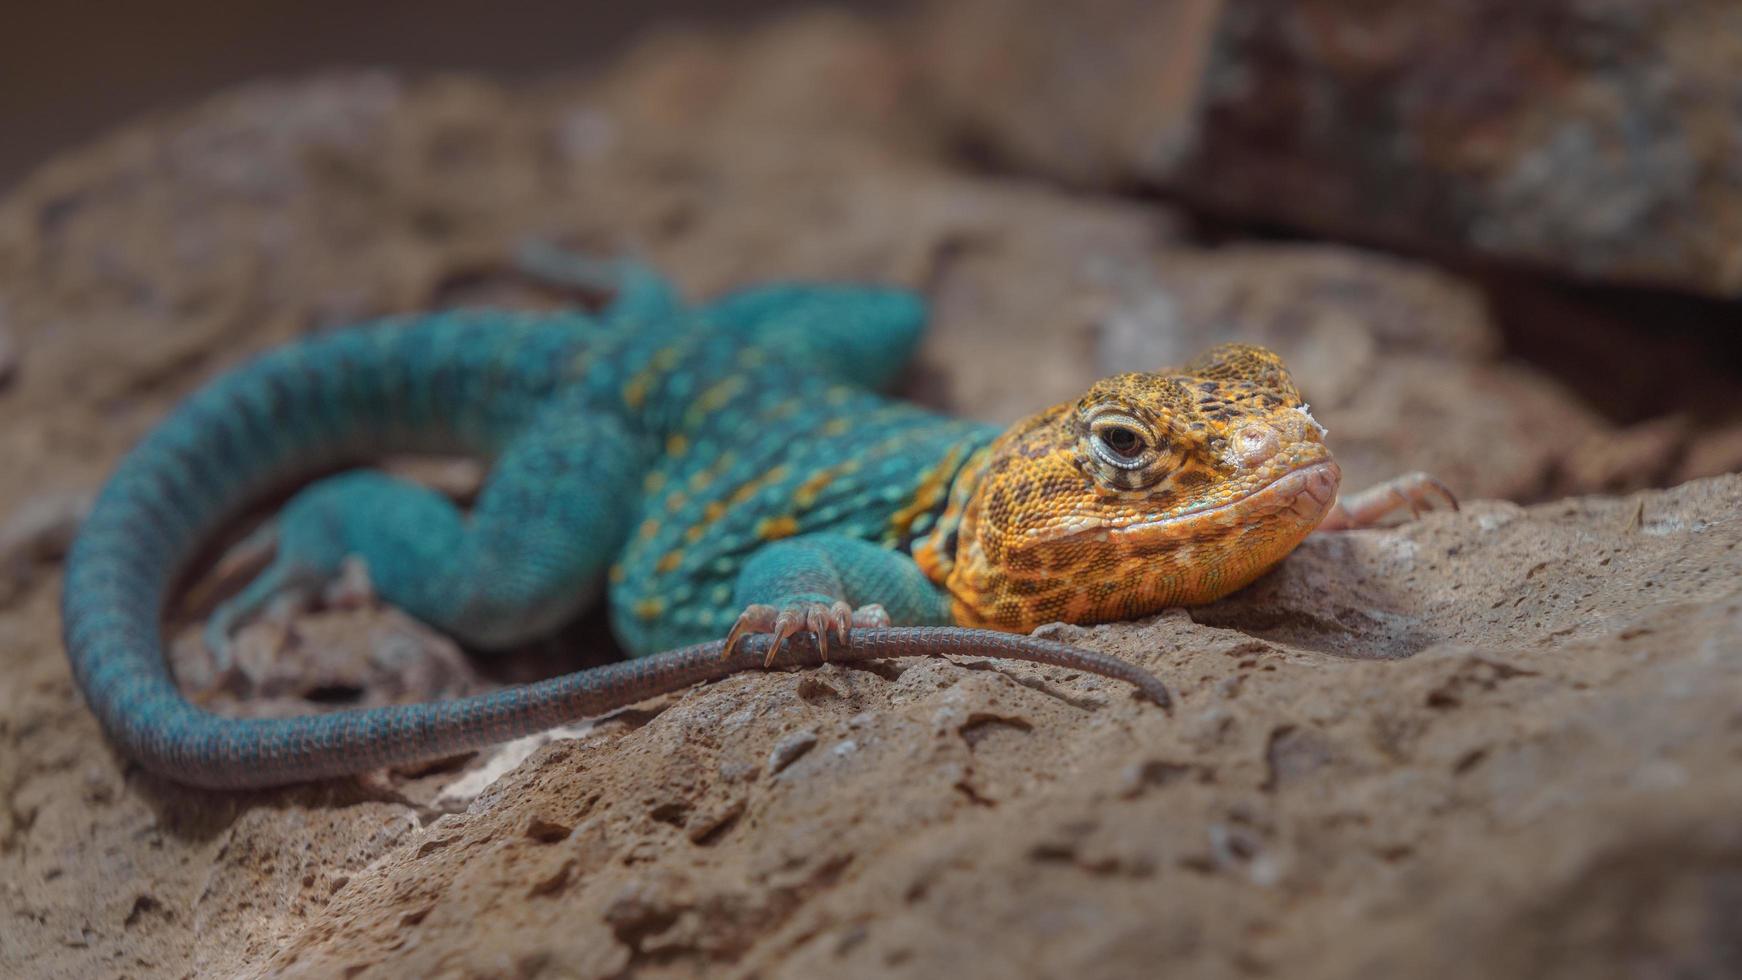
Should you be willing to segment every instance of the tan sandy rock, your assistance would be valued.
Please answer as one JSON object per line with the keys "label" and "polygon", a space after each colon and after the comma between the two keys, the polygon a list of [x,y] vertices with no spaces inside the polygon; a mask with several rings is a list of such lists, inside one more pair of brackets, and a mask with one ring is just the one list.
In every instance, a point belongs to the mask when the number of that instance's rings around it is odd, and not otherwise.
{"label": "tan sandy rock", "polygon": [[[87,494],[127,444],[200,380],[265,344],[356,317],[479,299],[540,305],[574,300],[508,271],[507,258],[528,235],[649,254],[695,295],[774,276],[877,278],[928,288],[940,319],[910,389],[932,403],[1000,419],[1068,393],[1099,369],[1119,319],[1165,297],[1175,344],[1218,338],[1232,325],[1292,351],[1354,472],[1383,472],[1435,453],[1480,491],[1521,495],[1584,416],[1549,382],[1498,357],[1488,314],[1463,284],[1415,265],[1320,249],[1186,250],[1167,211],[954,170],[906,115],[912,77],[893,43],[862,21],[811,15],[752,32],[657,39],[602,76],[519,89],[479,79],[342,75],[247,88],[150,120],[53,163],[0,203],[0,293],[28,364],[0,394],[0,526],[29,529],[31,573],[0,613],[0,976],[887,975],[1522,976],[1735,972],[1742,719],[1738,714],[1742,476],[1526,508],[1486,501],[1398,529],[1313,538],[1269,578],[1215,606],[1130,624],[1048,631],[1155,668],[1180,694],[1172,718],[1102,678],[966,658],[737,676],[509,748],[360,780],[249,794],[194,792],[146,775],[108,749],[70,681],[58,633],[55,522],[30,516],[46,487]],[[336,595],[337,608],[297,617],[251,667],[250,688],[206,695],[223,710],[266,713],[433,696],[572,669],[604,656],[596,620],[508,660],[466,659],[387,609]],[[477,475],[410,463],[464,497]],[[1505,433],[1479,466],[1474,431]]]}

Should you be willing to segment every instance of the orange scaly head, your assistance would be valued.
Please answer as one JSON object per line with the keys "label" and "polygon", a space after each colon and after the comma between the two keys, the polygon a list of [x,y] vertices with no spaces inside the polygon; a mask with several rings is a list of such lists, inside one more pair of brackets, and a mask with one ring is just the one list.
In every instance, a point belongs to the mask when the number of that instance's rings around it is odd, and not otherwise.
{"label": "orange scaly head", "polygon": [[1172,606],[1207,603],[1247,584],[1284,557],[1317,526],[1335,500],[1341,474],[1286,369],[1273,353],[1251,345],[1223,345],[1177,371],[1124,374],[1099,382],[1080,400],[1049,409],[1014,426],[965,466],[933,538],[917,553],[923,567],[952,594],[954,618],[962,624],[1026,631],[1051,620],[1084,623],[1131,618]]}

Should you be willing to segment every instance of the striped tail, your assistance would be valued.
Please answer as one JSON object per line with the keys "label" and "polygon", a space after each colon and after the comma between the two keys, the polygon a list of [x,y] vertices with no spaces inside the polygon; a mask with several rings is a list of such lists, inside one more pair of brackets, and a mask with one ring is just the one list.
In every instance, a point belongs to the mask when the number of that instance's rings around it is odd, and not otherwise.
{"label": "striped tail", "polygon": [[584,338],[598,330],[577,317],[454,313],[333,332],[268,353],[194,393],[121,461],[75,541],[68,562],[62,600],[63,633],[74,675],[111,741],[148,768],[185,782],[218,787],[273,784],[332,775],[480,744],[490,719],[508,714],[537,727],[514,692],[462,701],[281,720],[230,720],[201,711],[183,700],[169,673],[162,645],[160,616],[170,585],[203,540],[251,500],[289,481],[385,451],[489,453],[555,386]]}

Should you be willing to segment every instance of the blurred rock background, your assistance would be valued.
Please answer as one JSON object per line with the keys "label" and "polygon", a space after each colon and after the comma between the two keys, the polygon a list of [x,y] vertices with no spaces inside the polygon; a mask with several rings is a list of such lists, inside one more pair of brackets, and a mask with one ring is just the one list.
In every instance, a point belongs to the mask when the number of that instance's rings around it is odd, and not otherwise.
{"label": "blurred rock background", "polygon": [[[153,9],[30,8],[0,38],[0,456],[0,857],[0,975],[282,975],[1152,975],[1163,966],[1204,976],[1721,976],[1742,974],[1742,714],[1742,364],[1742,9],[1714,0],[1163,0],[963,0],[849,7],[670,1],[646,5],[180,4]],[[509,258],[529,238],[651,257],[693,296],[778,277],[891,280],[928,293],[936,324],[902,392],[935,408],[1009,421],[1114,371],[1161,368],[1223,339],[1258,341],[1284,353],[1356,488],[1412,468],[1439,473],[1472,505],[1400,530],[1314,538],[1273,576],[1213,607],[1063,634],[1153,666],[1180,692],[1172,721],[1069,673],[941,662],[734,679],[587,728],[535,754],[488,755],[389,777],[388,788],[328,786],[249,796],[192,793],[142,776],[106,750],[68,679],[54,615],[59,559],[115,457],[196,384],[265,345],[379,314],[479,303],[545,306],[576,301],[517,276]],[[280,713],[444,695],[596,662],[604,642],[597,622],[521,658],[481,665],[387,608],[319,610],[298,620],[252,690],[211,696],[227,712]],[[189,610],[171,610],[178,677],[198,688]],[[464,495],[476,469],[423,470]]]}

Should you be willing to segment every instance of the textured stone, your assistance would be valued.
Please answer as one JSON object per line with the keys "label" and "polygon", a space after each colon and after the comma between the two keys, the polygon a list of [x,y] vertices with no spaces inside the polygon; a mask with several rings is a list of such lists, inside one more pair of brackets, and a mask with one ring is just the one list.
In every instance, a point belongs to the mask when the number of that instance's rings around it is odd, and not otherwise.
{"label": "textured stone", "polygon": [[42,568],[63,558],[90,507],[94,496],[89,490],[68,490],[41,492],[25,500],[11,513],[0,516],[0,609],[31,585]]}
{"label": "textured stone", "polygon": [[1526,5],[1500,0],[1170,0],[1099,0],[1062,6],[1037,0],[942,2],[920,31],[934,37],[927,65],[948,120],[991,154],[1019,167],[1104,186],[1155,184],[1205,208],[1347,238],[1482,255],[1607,281],[1670,286],[1717,296],[1742,296],[1742,95],[1735,83],[1742,57],[1742,9],[1724,0],[1554,0]]}

